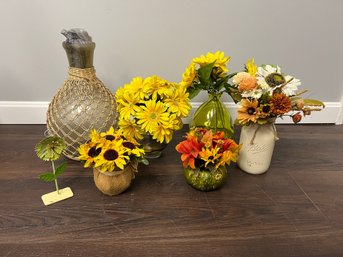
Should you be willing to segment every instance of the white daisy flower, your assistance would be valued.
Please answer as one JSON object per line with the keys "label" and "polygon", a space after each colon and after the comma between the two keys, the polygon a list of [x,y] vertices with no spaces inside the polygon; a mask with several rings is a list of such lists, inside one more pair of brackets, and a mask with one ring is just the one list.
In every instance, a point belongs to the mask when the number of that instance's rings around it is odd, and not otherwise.
{"label": "white daisy flower", "polygon": [[262,89],[256,89],[249,91],[245,91],[242,93],[242,97],[249,97],[253,98],[258,99],[261,97],[263,92]]}
{"label": "white daisy flower", "polygon": [[282,89],[282,92],[287,96],[291,96],[296,95],[297,89],[298,91],[298,86],[302,85],[301,84],[300,80],[288,75],[286,75],[285,78],[286,82],[289,81]]}

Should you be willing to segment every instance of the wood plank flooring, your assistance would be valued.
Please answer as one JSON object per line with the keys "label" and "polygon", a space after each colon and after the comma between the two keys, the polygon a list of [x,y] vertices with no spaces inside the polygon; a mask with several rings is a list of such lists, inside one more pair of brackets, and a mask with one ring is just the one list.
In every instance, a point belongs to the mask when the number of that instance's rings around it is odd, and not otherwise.
{"label": "wood plank flooring", "polygon": [[0,125],[0,256],[61,256],[227,256],[232,257],[301,256],[343,257],[343,126],[323,125],[277,125],[280,140],[276,144],[270,171],[263,175],[249,175],[239,170],[235,164],[229,167],[229,179],[220,190],[205,193],[195,190],[185,183],[180,157],[174,149],[183,132],[178,132],[165,150],[162,158],[151,160],[149,166],[139,166],[139,172],[129,189],[121,195],[112,197],[104,195],[94,186],[91,169],[85,169],[77,162],[68,160],[68,168],[59,180],[60,187],[70,186],[75,194],[73,198],[45,207],[40,199],[41,195],[54,190],[53,184],[41,182],[37,177],[41,173],[49,169],[49,163],[42,162],[34,155],[34,146],[42,137],[46,126],[38,125]]}

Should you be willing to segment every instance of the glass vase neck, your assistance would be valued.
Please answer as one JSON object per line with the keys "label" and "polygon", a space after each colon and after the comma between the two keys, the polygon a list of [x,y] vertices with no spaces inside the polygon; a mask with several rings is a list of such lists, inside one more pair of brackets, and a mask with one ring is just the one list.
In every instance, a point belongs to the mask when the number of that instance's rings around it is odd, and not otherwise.
{"label": "glass vase neck", "polygon": [[212,91],[208,91],[209,98],[211,99],[216,98],[220,98],[223,92]]}

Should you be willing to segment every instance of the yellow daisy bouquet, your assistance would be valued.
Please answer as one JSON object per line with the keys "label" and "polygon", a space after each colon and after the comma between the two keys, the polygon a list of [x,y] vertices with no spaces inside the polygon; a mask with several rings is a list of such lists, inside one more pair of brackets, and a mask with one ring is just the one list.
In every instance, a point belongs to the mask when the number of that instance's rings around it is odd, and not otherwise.
{"label": "yellow daisy bouquet", "polygon": [[239,125],[261,124],[265,124],[269,122],[274,122],[277,117],[290,116],[294,123],[299,123],[303,116],[310,115],[312,111],[318,111],[325,107],[321,101],[312,99],[304,99],[299,96],[307,91],[298,92],[298,88],[301,84],[300,80],[292,76],[282,73],[280,67],[276,65],[262,65],[258,67],[255,64],[253,59],[250,59],[245,66],[245,70],[236,74],[232,79],[233,84],[230,88],[231,94],[235,102],[239,102],[237,121]]}
{"label": "yellow daisy bouquet", "polygon": [[84,167],[88,167],[93,166],[98,169],[102,172],[112,172],[118,170],[122,170],[134,159],[143,163],[147,165],[147,161],[144,157],[144,150],[134,141],[129,140],[119,131],[115,131],[112,126],[107,132],[99,133],[95,130],[91,131],[90,140],[80,146],[78,150],[79,152],[79,160],[84,161]]}
{"label": "yellow daisy bouquet", "polygon": [[218,51],[214,53],[209,52],[205,55],[201,55],[200,57],[193,58],[192,61],[183,74],[181,84],[186,87],[188,92],[191,99],[198,95],[201,90],[205,90],[211,93],[220,93],[225,91],[229,93],[232,93],[226,90],[230,86],[227,81],[236,73],[229,74],[229,69],[228,71],[227,65],[230,60],[231,56],[225,56],[225,52]]}
{"label": "yellow daisy bouquet", "polygon": [[164,143],[170,143],[174,132],[182,127],[182,118],[187,116],[191,107],[189,101],[189,95],[186,91],[186,87],[177,83],[173,83],[156,76],[152,76],[144,79],[140,77],[133,78],[131,82],[118,89],[116,93],[117,110],[119,113],[119,119],[118,124],[120,133],[133,142],[139,142],[146,134],[150,134],[157,142]]}

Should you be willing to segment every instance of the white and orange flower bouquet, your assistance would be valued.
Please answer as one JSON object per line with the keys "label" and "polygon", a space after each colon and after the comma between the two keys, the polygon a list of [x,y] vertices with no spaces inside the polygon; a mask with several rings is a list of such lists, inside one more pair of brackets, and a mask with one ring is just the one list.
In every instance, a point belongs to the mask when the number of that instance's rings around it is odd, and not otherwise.
{"label": "white and orange flower bouquet", "polygon": [[292,76],[282,73],[280,67],[276,65],[266,65],[256,66],[253,59],[250,59],[245,66],[245,70],[236,74],[232,79],[232,84],[229,90],[234,101],[239,103],[238,113],[236,122],[240,125],[261,124],[265,124],[269,122],[274,122],[277,117],[290,116],[296,124],[302,119],[302,116],[310,115],[312,111],[318,111],[323,109],[324,105],[321,101],[312,99],[304,99],[300,96],[307,91],[298,92],[298,88],[301,84],[300,80]]}

